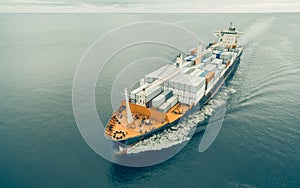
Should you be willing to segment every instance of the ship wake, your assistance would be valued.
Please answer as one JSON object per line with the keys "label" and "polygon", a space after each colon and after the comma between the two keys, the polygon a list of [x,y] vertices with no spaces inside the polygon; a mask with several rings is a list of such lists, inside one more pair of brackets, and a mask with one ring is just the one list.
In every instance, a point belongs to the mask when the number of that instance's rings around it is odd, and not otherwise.
{"label": "ship wake", "polygon": [[154,151],[161,150],[167,148],[189,141],[194,134],[205,130],[205,128],[209,119],[218,107],[226,106],[226,101],[229,99],[230,93],[235,93],[236,91],[234,88],[224,87],[222,91],[221,91],[201,109],[196,111],[187,117],[182,119],[178,124],[173,126],[170,128],[163,131],[162,133],[156,134],[147,139],[140,141],[134,145],[127,148],[127,154],[134,154],[142,152],[150,151]]}

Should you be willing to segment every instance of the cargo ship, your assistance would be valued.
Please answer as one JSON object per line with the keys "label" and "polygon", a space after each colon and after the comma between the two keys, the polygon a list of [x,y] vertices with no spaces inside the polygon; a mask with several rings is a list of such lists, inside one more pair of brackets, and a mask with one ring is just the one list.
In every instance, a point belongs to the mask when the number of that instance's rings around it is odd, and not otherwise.
{"label": "cargo ship", "polygon": [[234,72],[240,60],[243,50],[242,46],[237,44],[237,40],[243,33],[236,30],[235,26],[231,22],[228,29],[221,30],[213,32],[216,38],[215,42],[209,43],[206,47],[200,44],[195,48],[191,49],[188,53],[178,55],[175,62],[164,66],[144,76],[139,82],[139,86],[131,91],[129,93],[125,87],[124,92],[124,97],[119,107],[112,115],[105,128],[105,136],[115,142],[130,145],[151,136],[175,125],[183,118],[195,111],[200,109],[204,105],[216,94],[222,85]]}

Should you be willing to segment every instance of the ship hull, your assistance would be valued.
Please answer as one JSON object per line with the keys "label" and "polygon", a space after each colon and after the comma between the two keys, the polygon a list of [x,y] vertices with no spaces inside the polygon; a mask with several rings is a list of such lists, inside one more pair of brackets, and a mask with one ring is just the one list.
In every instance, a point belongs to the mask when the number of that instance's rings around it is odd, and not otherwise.
{"label": "ship hull", "polygon": [[189,110],[180,118],[172,122],[152,131],[145,134],[124,140],[116,141],[115,140],[116,144],[120,143],[128,145],[131,145],[141,140],[143,140],[150,137],[154,134],[160,133],[169,128],[179,123],[181,119],[182,119],[188,116],[202,107],[214,97],[218,92],[223,83],[229,80],[233,75],[240,62],[240,58],[242,54],[242,52],[241,52],[233,63],[226,71],[223,76],[224,77],[218,80],[218,81],[213,87],[210,91],[210,92],[205,95],[202,99]]}

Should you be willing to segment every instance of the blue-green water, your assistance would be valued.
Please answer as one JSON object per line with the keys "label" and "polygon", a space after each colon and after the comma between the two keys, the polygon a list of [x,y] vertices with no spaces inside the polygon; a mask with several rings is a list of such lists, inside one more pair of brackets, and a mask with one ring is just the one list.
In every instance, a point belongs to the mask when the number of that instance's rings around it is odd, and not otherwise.
{"label": "blue-green water", "polygon": [[[299,87],[300,73],[299,37],[300,27],[299,14],[289,14],[0,14],[0,187],[172,187],[298,187],[300,183],[300,91]],[[213,40],[212,32],[216,29],[223,28],[231,19],[237,23],[239,30],[253,32],[245,43],[245,48],[239,68],[230,82],[230,89],[236,91],[231,93],[227,102],[227,111],[223,126],[217,138],[211,147],[203,153],[198,153],[198,147],[202,134],[195,135],[184,149],[174,157],[163,163],[148,168],[132,168],[115,165],[103,159],[92,151],[81,137],[75,122],[72,109],[72,84],[76,67],[82,55],[92,42],[100,36],[114,28],[128,23],[155,20],[175,23],[192,31],[206,42]],[[135,46],[112,59],[112,63],[100,77],[103,82],[98,83],[96,93],[99,116],[107,120],[112,112],[109,93],[116,73],[127,63],[142,56],[161,52],[150,46]]]}

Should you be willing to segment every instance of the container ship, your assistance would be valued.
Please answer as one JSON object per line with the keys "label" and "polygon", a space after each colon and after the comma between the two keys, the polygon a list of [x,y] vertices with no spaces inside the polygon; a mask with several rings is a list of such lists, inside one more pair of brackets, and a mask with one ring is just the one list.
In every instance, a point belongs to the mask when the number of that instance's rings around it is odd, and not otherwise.
{"label": "container ship", "polygon": [[236,30],[232,22],[229,27],[230,28],[214,32],[215,37],[217,38],[215,42],[209,43],[206,47],[199,44],[196,48],[192,49],[185,55],[181,54],[177,55],[176,62],[164,66],[144,76],[139,82],[139,86],[131,91],[129,93],[125,87],[124,92],[124,97],[119,107],[112,115],[105,128],[105,136],[113,141],[129,145],[133,144],[151,136],[175,125],[184,117],[197,110],[207,103],[218,91],[221,86],[234,72],[240,60],[243,50],[242,46],[237,44],[237,40],[243,33]]}

